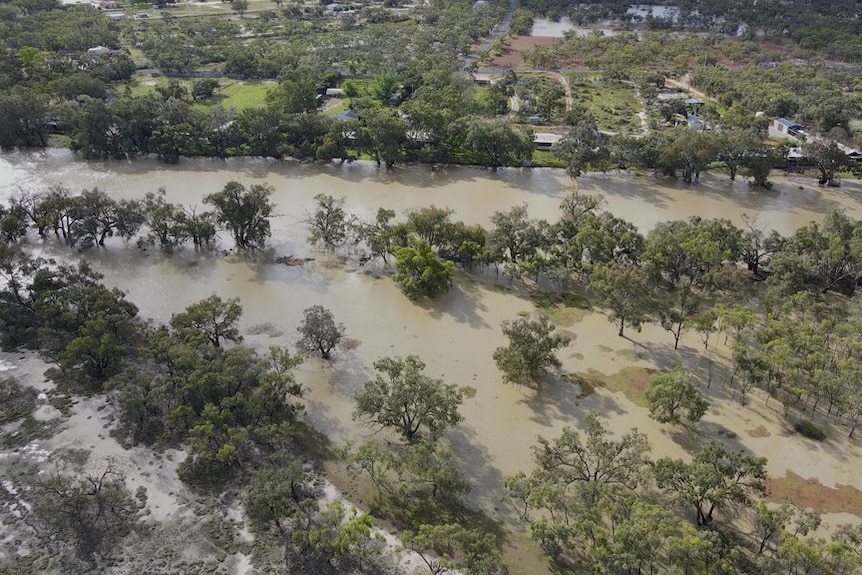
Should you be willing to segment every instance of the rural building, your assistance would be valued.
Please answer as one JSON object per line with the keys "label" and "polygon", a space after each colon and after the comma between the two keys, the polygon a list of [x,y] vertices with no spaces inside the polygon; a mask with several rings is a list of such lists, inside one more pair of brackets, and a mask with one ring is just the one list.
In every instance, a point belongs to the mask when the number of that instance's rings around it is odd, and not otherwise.
{"label": "rural building", "polygon": [[804,127],[796,122],[785,118],[777,118],[773,123],[770,130],[770,135],[782,138],[798,140],[804,141]]}
{"label": "rural building", "polygon": [[564,137],[560,135],[551,133],[536,133],[533,138],[534,144],[537,150],[546,151],[550,151],[553,146]]}
{"label": "rural building", "polygon": [[340,88],[327,88],[325,91],[325,96],[330,97],[340,97],[345,95],[345,91]]}

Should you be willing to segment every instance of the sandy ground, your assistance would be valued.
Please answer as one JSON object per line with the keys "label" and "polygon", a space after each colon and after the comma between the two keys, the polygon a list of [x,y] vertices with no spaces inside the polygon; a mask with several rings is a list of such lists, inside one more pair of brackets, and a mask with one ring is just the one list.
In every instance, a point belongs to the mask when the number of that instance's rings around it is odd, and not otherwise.
{"label": "sandy ground", "polygon": [[140,486],[147,489],[146,511],[154,520],[161,521],[174,516],[181,511],[181,502],[188,500],[190,495],[177,476],[177,467],[185,456],[182,451],[168,450],[161,454],[154,454],[151,449],[140,447],[126,449],[109,435],[114,415],[104,397],[80,398],[63,430],[45,443],[46,448],[53,450],[68,448],[90,450],[95,465],[102,465],[109,460],[126,474],[128,488],[133,494]]}
{"label": "sandy ground", "polygon": [[[382,268],[359,269],[354,262],[327,259],[307,248],[302,220],[316,193],[345,194],[348,209],[368,218],[382,205],[401,211],[434,203],[454,209],[458,218],[487,225],[491,212],[525,202],[536,217],[556,218],[558,202],[572,187],[561,172],[552,170],[500,170],[495,174],[466,167],[434,171],[421,167],[389,172],[364,163],[324,167],[248,160],[223,162],[187,161],[173,168],[149,161],[102,163],[72,162],[60,152],[0,159],[0,193],[14,191],[15,187],[62,181],[73,189],[96,185],[120,196],[138,197],[165,184],[169,200],[198,204],[204,194],[217,190],[229,179],[274,185],[279,218],[273,221],[273,250],[280,255],[312,256],[318,259],[304,267],[252,263],[233,256],[203,256],[186,249],[170,257],[139,251],[118,241],[86,256],[105,274],[106,283],[125,289],[144,315],[164,322],[175,312],[214,292],[224,297],[240,297],[245,310],[242,325],[252,346],[294,345],[303,309],[316,303],[330,308],[358,345],[338,353],[330,364],[310,359],[297,372],[307,391],[306,401],[311,422],[338,443],[365,439],[372,431],[352,421],[353,397],[369,377],[371,363],[381,356],[417,354],[428,364],[429,374],[477,391],[461,408],[466,421],[446,437],[461,456],[465,473],[474,486],[470,502],[510,526],[518,525],[512,508],[506,503],[502,487],[505,476],[532,467],[531,450],[538,436],[555,437],[564,426],[580,427],[589,411],[600,412],[616,434],[638,428],[649,436],[655,456],[689,457],[706,439],[717,439],[734,448],[769,458],[769,474],[781,479],[789,470],[805,479],[816,478],[825,486],[848,485],[862,490],[862,447],[845,439],[846,430],[833,429],[830,440],[818,445],[789,432],[793,420],[784,417],[778,405],[754,394],[745,408],[721,386],[727,378],[728,351],[717,342],[707,355],[695,333],[684,333],[678,353],[669,334],[653,324],[622,339],[600,311],[559,318],[574,340],[561,354],[566,372],[596,372],[610,377],[626,369],[668,369],[680,364],[705,383],[708,363],[712,359],[711,409],[702,422],[690,427],[659,425],[624,395],[601,389],[582,399],[578,386],[551,380],[538,390],[504,385],[490,355],[504,342],[499,323],[536,310],[515,285],[495,285],[496,274],[460,275],[453,291],[433,302],[413,303],[404,298]],[[608,209],[647,230],[661,221],[699,214],[742,222],[743,213],[786,234],[837,207],[862,217],[859,181],[847,182],[839,189],[818,188],[809,178],[777,178],[775,190],[759,191],[710,175],[691,187],[628,174],[588,175],[579,182],[580,190],[603,195]],[[145,485],[150,496],[147,506],[155,518],[171,516],[181,489],[174,472],[181,455],[155,462],[137,450],[125,451],[106,433],[109,417],[100,400],[81,400],[65,430],[49,442],[48,447],[90,447],[98,454],[119,459],[130,474],[130,486]],[[859,518],[838,514],[825,518],[832,524]],[[68,258],[68,251],[47,246],[38,250]]]}

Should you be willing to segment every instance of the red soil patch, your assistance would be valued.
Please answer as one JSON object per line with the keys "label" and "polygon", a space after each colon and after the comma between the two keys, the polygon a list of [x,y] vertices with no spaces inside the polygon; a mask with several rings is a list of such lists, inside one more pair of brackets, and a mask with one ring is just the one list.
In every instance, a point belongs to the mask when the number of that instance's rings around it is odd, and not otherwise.
{"label": "red soil patch", "polygon": [[804,479],[788,470],[784,478],[771,479],[767,481],[768,500],[778,502],[789,500],[804,508],[811,508],[820,513],[834,513],[843,512],[862,517],[862,491],[852,486],[837,484],[835,488],[825,486],[816,479]]}
{"label": "red soil patch", "polygon": [[551,45],[560,39],[549,37],[517,36],[512,36],[507,38],[508,46],[503,50],[501,55],[495,58],[491,63],[491,67],[504,67],[508,66],[517,67],[522,66],[525,62],[527,53],[538,45]]}

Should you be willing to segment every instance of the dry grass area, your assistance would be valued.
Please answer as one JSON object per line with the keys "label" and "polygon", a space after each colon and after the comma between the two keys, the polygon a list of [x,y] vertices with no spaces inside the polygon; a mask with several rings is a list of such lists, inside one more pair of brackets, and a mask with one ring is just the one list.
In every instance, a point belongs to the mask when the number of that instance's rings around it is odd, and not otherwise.
{"label": "dry grass area", "polygon": [[772,434],[767,430],[765,426],[760,425],[754,428],[746,430],[746,433],[749,437],[762,438],[770,437]]}
{"label": "dry grass area", "polygon": [[606,375],[596,370],[590,370],[583,374],[583,378],[596,387],[600,387],[612,393],[621,393],[634,404],[641,407],[648,407],[645,394],[650,384],[650,378],[658,370],[632,366],[628,366],[613,375]]}
{"label": "dry grass area", "polygon": [[508,45],[503,49],[500,55],[494,58],[490,64],[491,67],[518,67],[524,65],[526,60],[526,54],[538,45],[550,45],[559,39],[547,37],[513,36],[507,38]]}
{"label": "dry grass area", "polygon": [[820,513],[850,513],[862,518],[862,491],[852,486],[839,484],[834,488],[823,485],[820,481],[814,478],[805,479],[788,470],[784,478],[770,478],[767,483],[769,500],[778,502],[786,500],[790,500],[804,508],[811,508]]}

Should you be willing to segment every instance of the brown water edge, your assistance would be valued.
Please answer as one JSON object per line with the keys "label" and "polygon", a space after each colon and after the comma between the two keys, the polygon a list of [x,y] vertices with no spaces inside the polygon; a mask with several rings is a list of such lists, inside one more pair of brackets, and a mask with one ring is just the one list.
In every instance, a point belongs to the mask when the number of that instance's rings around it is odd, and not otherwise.
{"label": "brown water edge", "polygon": [[202,158],[183,159],[172,167],[152,158],[86,162],[67,149],[50,149],[36,152],[17,152],[0,155],[0,198],[15,192],[20,187],[34,189],[53,184],[63,184],[73,190],[97,185],[118,197],[139,197],[164,185],[175,201],[198,204],[204,195],[218,190],[231,178],[246,183],[268,183],[275,187],[274,199],[284,214],[273,231],[288,229],[297,223],[296,205],[307,210],[317,192],[347,197],[347,207],[360,215],[372,215],[380,205],[400,211],[432,204],[453,208],[457,218],[486,225],[490,213],[526,202],[535,218],[557,219],[559,200],[575,188],[605,197],[607,209],[647,231],[659,222],[693,216],[726,217],[741,225],[744,213],[762,225],[785,234],[838,208],[855,217],[862,217],[862,184],[857,180],[844,180],[840,188],[819,187],[811,176],[785,176],[775,173],[773,190],[751,188],[742,177],[734,183],[721,174],[703,174],[700,183],[689,185],[648,175],[635,175],[631,173],[586,174],[574,185],[562,170],[549,168],[484,170],[476,167],[415,165],[391,170],[377,167],[373,162],[311,164],[255,158],[214,159]]}
{"label": "brown water edge", "polygon": [[[861,448],[844,440],[839,429],[834,442],[816,446],[787,432],[787,419],[756,394],[744,408],[720,387],[727,378],[728,351],[719,345],[706,356],[695,334],[683,334],[679,353],[672,349],[672,337],[654,324],[628,339],[616,337],[616,329],[601,313],[589,312],[565,328],[577,337],[560,355],[569,373],[597,372],[611,379],[625,369],[669,369],[680,363],[705,382],[709,357],[713,360],[712,408],[704,421],[692,428],[658,425],[623,394],[600,388],[584,398],[578,385],[554,380],[537,390],[504,385],[490,355],[505,342],[498,325],[522,312],[535,313],[537,308],[525,296],[493,287],[493,276],[460,275],[453,291],[434,302],[413,304],[381,270],[364,270],[351,263],[316,261],[302,267],[255,263],[235,255],[199,254],[188,248],[168,257],[113,241],[105,248],[84,254],[105,275],[107,283],[125,289],[144,315],[161,321],[211,293],[240,298],[245,310],[242,327],[253,346],[294,345],[302,310],[317,303],[330,308],[356,344],[340,352],[331,364],[309,359],[299,370],[299,378],[308,389],[307,403],[310,421],[337,443],[371,438],[372,431],[352,421],[353,397],[370,374],[370,364],[381,356],[417,354],[428,364],[428,373],[477,392],[462,405],[465,423],[448,435],[475,487],[471,499],[479,509],[511,526],[518,523],[504,497],[503,477],[532,467],[531,450],[538,435],[554,438],[565,425],[579,427],[590,410],[600,412],[617,434],[636,427],[648,434],[656,456],[686,457],[708,438],[770,458],[769,473],[779,478],[789,470],[827,485],[844,484],[862,488]],[[52,150],[44,153],[0,155],[0,195],[13,193],[18,185],[29,187],[61,182],[73,190],[98,185],[117,197],[138,197],[165,185],[170,202],[196,203],[231,179],[274,185],[279,217],[273,221],[273,251],[279,255],[316,256],[305,243],[306,231],[301,221],[318,192],[347,197],[347,209],[369,218],[380,205],[402,211],[432,204],[454,208],[457,218],[487,225],[491,212],[526,202],[534,216],[555,219],[560,199],[572,188],[564,174],[555,170],[501,170],[496,173],[456,166],[435,171],[425,165],[389,172],[367,163],[322,166],[254,160],[187,160],[170,167],[148,159],[125,162],[78,162],[68,151]],[[578,184],[583,191],[603,194],[611,211],[647,229],[661,221],[693,215],[727,217],[741,224],[743,212],[786,234],[838,206],[861,218],[859,182],[850,182],[840,189],[821,189],[808,180],[778,180],[775,191],[751,191],[745,183],[709,176],[690,188],[645,177],[616,175],[589,175]],[[75,252],[51,245],[36,248],[64,260],[76,256]],[[770,435],[752,437],[744,431],[762,425]]]}

